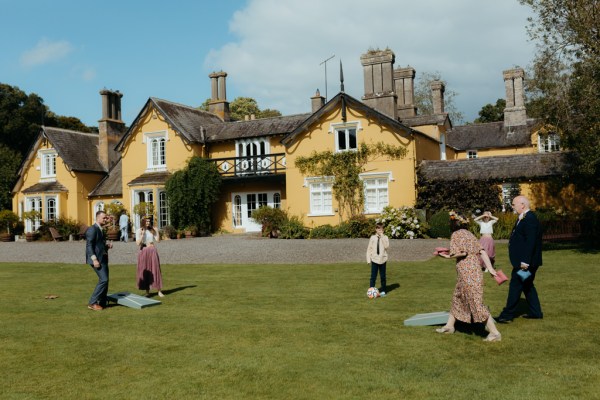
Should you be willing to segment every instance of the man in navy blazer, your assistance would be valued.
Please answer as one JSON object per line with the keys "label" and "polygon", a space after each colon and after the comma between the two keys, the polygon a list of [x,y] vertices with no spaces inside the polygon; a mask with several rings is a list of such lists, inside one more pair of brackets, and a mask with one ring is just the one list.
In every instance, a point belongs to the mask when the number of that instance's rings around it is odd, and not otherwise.
{"label": "man in navy blazer", "polygon": [[[542,231],[540,223],[534,213],[529,210],[529,200],[524,196],[518,196],[513,199],[512,206],[515,212],[520,215],[514,227],[509,240],[509,258],[513,267],[506,306],[498,317],[498,322],[510,322],[514,317],[522,293],[524,293],[529,307],[529,313],[523,317],[531,319],[539,319],[544,318],[534,281],[538,269],[542,264]],[[531,274],[524,279],[519,273],[521,271],[527,271]]]}
{"label": "man in navy blazer", "polygon": [[109,279],[108,256],[107,250],[112,248],[112,244],[106,244],[106,240],[102,231],[102,227],[107,220],[105,211],[96,211],[96,222],[86,230],[86,263],[93,268],[98,277],[98,282],[88,304],[88,308],[95,311],[99,311],[106,307]]}

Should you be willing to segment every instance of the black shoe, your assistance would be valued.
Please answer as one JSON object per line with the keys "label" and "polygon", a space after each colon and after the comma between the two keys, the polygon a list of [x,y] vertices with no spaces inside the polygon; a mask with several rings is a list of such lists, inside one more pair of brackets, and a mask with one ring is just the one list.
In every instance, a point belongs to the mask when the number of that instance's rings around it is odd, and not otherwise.
{"label": "black shoe", "polygon": [[525,314],[521,316],[526,319],[543,319],[543,317],[541,316],[532,316],[528,314]]}
{"label": "black shoe", "polygon": [[502,317],[498,316],[500,317],[495,318],[495,319],[498,323],[507,324],[512,322],[513,320],[514,319],[510,319]]}

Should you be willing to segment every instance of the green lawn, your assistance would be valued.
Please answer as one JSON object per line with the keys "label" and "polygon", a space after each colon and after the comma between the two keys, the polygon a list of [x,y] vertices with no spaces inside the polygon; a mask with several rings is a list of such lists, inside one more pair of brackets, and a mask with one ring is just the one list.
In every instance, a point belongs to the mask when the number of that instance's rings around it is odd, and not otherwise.
{"label": "green lawn", "polygon": [[[600,399],[600,310],[598,254],[566,249],[544,252],[545,263],[536,280],[546,319],[539,321],[517,319],[510,325],[498,325],[504,337],[501,343],[484,343],[482,327],[463,326],[455,335],[438,335],[432,327],[405,327],[402,321],[416,313],[448,310],[455,278],[453,262],[436,258],[426,262],[389,263],[387,284],[400,285],[382,299],[368,300],[365,295],[370,271],[365,264],[289,265],[163,265],[166,295],[162,305],[140,310],[117,306],[98,313],[85,308],[95,282],[95,274],[84,265],[0,264],[0,358],[1,362],[0,399],[362,399],[367,398],[410,399]],[[111,291],[134,291],[135,269],[134,265],[111,265]],[[499,313],[507,296],[508,284],[498,287],[491,278],[486,279],[485,298],[494,316]],[[498,245],[499,268],[507,265],[506,245]],[[59,295],[57,299],[45,300],[47,294]]]}

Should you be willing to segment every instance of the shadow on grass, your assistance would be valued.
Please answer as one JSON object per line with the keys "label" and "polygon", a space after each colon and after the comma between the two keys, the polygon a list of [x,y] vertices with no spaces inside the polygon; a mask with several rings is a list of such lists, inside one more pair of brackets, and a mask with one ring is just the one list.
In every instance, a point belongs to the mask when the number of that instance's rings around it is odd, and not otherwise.
{"label": "shadow on grass", "polygon": [[389,293],[396,289],[400,288],[400,284],[398,283],[393,283],[395,284],[387,285],[386,288],[386,292]]}
{"label": "shadow on grass", "polygon": [[[190,288],[194,288],[198,286],[196,285],[186,285],[188,286],[183,286],[166,290],[162,290],[162,293],[166,295],[168,295],[184,290]],[[153,297],[157,297],[158,295],[158,293],[151,293],[149,297],[151,298]]]}

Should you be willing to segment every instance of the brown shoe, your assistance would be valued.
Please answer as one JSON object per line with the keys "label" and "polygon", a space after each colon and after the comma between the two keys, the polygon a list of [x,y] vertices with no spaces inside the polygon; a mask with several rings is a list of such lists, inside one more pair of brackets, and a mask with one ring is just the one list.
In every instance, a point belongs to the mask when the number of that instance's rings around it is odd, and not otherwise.
{"label": "brown shoe", "polygon": [[103,307],[97,304],[89,304],[88,307],[88,309],[95,311],[99,311],[103,310]]}

